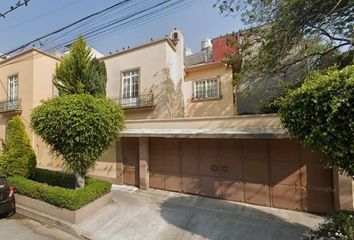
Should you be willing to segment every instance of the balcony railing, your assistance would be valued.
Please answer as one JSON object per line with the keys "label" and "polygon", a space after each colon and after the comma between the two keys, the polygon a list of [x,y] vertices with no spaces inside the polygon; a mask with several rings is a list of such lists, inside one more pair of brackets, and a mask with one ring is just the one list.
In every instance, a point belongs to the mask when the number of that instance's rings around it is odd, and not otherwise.
{"label": "balcony railing", "polygon": [[112,99],[113,101],[124,109],[139,108],[155,107],[154,106],[154,94],[152,93],[148,93],[150,94],[145,94],[137,96],[138,97],[120,98],[116,98]]}
{"label": "balcony railing", "polygon": [[9,100],[4,100],[0,101],[0,113],[10,112],[15,111],[17,111],[21,110],[21,99],[7,99]]}

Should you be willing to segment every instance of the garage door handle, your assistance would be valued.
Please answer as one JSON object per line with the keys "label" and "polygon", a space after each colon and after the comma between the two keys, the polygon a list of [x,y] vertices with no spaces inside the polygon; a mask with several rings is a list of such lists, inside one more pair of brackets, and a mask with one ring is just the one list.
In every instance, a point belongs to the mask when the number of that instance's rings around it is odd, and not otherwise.
{"label": "garage door handle", "polygon": [[228,166],[225,165],[221,167],[221,171],[225,173],[229,172],[228,171]]}
{"label": "garage door handle", "polygon": [[211,165],[210,170],[214,172],[218,171],[218,166],[216,165]]}

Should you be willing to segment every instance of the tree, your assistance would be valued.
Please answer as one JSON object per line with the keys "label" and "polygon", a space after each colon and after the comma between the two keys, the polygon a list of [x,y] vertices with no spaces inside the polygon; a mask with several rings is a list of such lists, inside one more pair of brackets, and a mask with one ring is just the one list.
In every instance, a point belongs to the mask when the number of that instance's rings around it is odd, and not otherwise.
{"label": "tree", "polygon": [[252,37],[250,44],[243,42],[243,47],[248,48],[252,47],[257,43],[259,47],[259,51],[255,55],[254,51],[249,51],[248,60],[246,65],[269,72],[286,72],[290,66],[303,61],[309,59],[315,67],[320,61],[337,50],[341,50],[337,60],[339,64],[347,65],[350,64],[353,58],[354,34],[354,0],[314,0],[310,1],[296,0],[217,0],[214,6],[219,8],[222,14],[231,15],[241,12],[241,19],[245,24],[255,27],[240,33]]}
{"label": "tree", "polygon": [[0,172],[5,173],[11,176],[19,176],[28,177],[33,175],[35,170],[36,164],[36,157],[34,152],[31,146],[30,141],[26,132],[25,133],[25,128],[19,116],[17,115],[9,121],[7,126],[6,133],[6,139],[3,143],[3,153],[0,157]]}
{"label": "tree", "polygon": [[76,178],[76,185],[79,189],[85,185],[84,179],[88,170],[108,147],[119,135],[124,126],[124,116],[123,112],[117,105],[103,97],[97,97],[86,94],[70,94],[61,97],[52,99],[42,103],[42,104],[34,109],[31,115],[31,126],[35,133],[39,135],[51,148],[54,153],[62,156],[65,163],[75,174]]}
{"label": "tree", "polygon": [[105,96],[106,92],[106,84],[107,80],[105,64],[92,57],[92,53],[83,37],[79,37],[71,46],[70,51],[67,55],[65,55],[55,69],[55,75],[53,81],[54,86],[57,88],[60,96],[68,94],[78,94],[87,93],[93,95],[100,95]]}
{"label": "tree", "polygon": [[298,139],[304,144],[323,154],[327,158],[323,160],[327,166],[337,168],[354,179],[354,99],[354,64],[341,70],[333,69],[323,72],[317,72],[307,77],[304,84],[299,88],[291,92],[281,100],[279,112],[283,126],[287,129],[290,135]]}

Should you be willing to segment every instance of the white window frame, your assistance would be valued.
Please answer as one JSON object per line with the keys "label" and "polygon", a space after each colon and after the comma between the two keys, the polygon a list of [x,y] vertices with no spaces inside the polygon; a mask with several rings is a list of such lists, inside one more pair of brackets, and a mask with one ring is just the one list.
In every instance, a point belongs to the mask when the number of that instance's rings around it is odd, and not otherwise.
{"label": "white window frame", "polygon": [[[121,83],[122,89],[121,94],[122,98],[126,99],[129,98],[137,98],[139,97],[140,83],[140,69],[136,68],[138,69],[135,69],[124,71],[121,73],[122,85]],[[129,82],[127,88],[129,88],[127,92],[125,92],[125,83],[128,82]],[[134,89],[134,86],[137,85],[137,89]]]}
{"label": "white window frame", "polygon": [[[219,79],[215,78],[211,79],[209,79],[197,80],[193,82],[194,95],[193,99],[196,100],[202,100],[215,99],[219,99],[220,97],[220,88]],[[216,94],[212,94],[210,90],[211,86],[211,82],[215,83],[216,85],[216,91],[212,91],[212,92],[216,92]],[[201,88],[196,85],[201,84],[205,86],[200,87],[205,89],[202,92],[202,97],[201,95],[200,91],[199,93],[200,89]]]}
{"label": "white window frame", "polygon": [[18,80],[18,74],[15,74],[8,77],[8,98],[10,101],[17,100],[19,96],[19,90],[18,92],[19,87]]}
{"label": "white window frame", "polygon": [[135,107],[139,105],[140,85],[140,77],[141,73],[140,68],[136,68],[127,70],[121,72],[121,97],[120,104],[126,107]]}

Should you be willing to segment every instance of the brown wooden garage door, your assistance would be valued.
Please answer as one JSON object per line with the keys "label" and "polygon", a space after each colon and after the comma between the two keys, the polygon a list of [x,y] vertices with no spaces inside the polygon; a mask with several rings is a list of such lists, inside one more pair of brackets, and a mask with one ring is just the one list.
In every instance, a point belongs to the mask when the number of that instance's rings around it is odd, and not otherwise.
{"label": "brown wooden garage door", "polygon": [[139,186],[139,138],[123,138],[122,140],[122,144],[123,166],[123,184],[131,185],[135,186]]}
{"label": "brown wooden garage door", "polygon": [[314,212],[326,212],[333,207],[333,190],[332,171],[322,169],[318,155],[300,146],[297,142],[288,140],[255,140],[221,139],[178,139],[150,138],[150,187],[218,198],[280,208]]}

